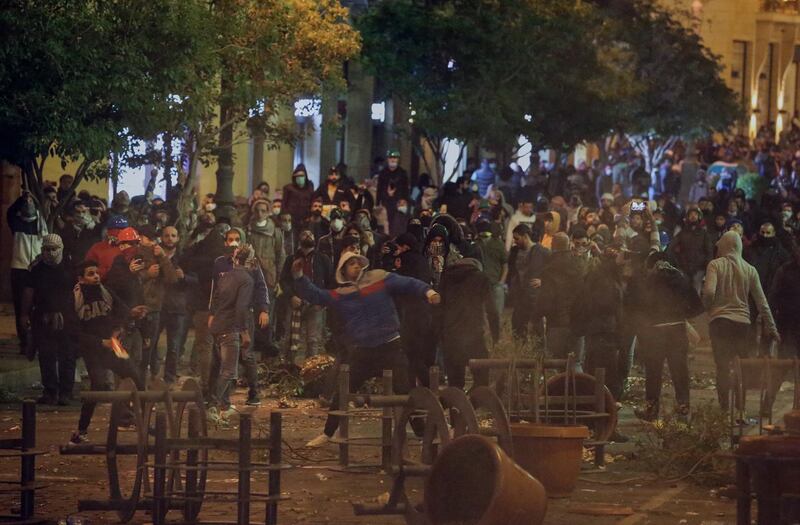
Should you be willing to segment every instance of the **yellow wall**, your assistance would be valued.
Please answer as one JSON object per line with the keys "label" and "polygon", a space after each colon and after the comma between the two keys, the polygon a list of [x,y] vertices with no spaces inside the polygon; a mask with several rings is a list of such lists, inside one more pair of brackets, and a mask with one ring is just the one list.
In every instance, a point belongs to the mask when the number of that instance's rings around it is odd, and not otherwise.
{"label": "yellow wall", "polygon": [[[43,173],[45,181],[51,181],[57,184],[60,177],[64,174],[70,174],[74,177],[80,162],[70,162],[62,169],[60,159],[54,158],[50,158],[45,162]],[[109,191],[109,180],[95,181],[84,180],[77,189],[77,191],[85,190],[94,196],[107,199]]]}

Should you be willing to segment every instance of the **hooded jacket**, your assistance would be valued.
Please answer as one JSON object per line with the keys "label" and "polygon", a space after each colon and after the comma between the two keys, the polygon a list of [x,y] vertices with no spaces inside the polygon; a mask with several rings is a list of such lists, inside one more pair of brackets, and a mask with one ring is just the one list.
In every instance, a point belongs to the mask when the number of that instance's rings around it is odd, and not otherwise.
{"label": "hooded jacket", "polygon": [[767,293],[770,291],[772,283],[779,268],[791,259],[790,255],[783,247],[776,236],[769,239],[765,238],[759,236],[748,248],[743,251],[745,260],[749,263],[753,265],[758,273],[763,290]]}
{"label": "hooded jacket", "polygon": [[499,317],[493,297],[492,284],[484,273],[480,262],[472,258],[463,258],[446,269],[442,277],[441,286],[442,302],[440,307],[441,319],[440,325],[442,341],[449,348],[458,348],[467,356],[470,352],[470,343],[483,337],[484,318],[488,320],[492,339],[496,342],[499,338]]}
{"label": "hooded jacket", "polygon": [[570,251],[552,253],[546,265],[541,272],[541,279],[542,283],[536,305],[539,315],[547,318],[548,326],[557,327],[568,327],[570,323],[570,316],[574,302],[579,296],[585,274],[585,270],[588,266]]}
{"label": "hooded jacket", "polygon": [[775,317],[782,327],[787,326],[791,326],[796,328],[800,327],[800,260],[796,259],[783,265],[778,271],[773,282],[769,297],[769,303],[775,312]]}
{"label": "hooded jacket", "polygon": [[293,175],[293,182],[288,184],[283,187],[282,198],[282,209],[290,214],[295,224],[300,224],[309,212],[314,193],[313,185],[306,174],[306,183],[302,188],[295,183],[296,176]]}
{"label": "hooded jacket", "polygon": [[7,221],[13,236],[10,268],[15,269],[27,270],[41,252],[42,237],[49,232],[38,211],[30,205],[23,196],[17,199],[7,210]]}
{"label": "hooded jacket", "polygon": [[351,253],[347,253],[342,256],[336,271],[337,280],[342,286],[332,290],[323,290],[312,283],[309,278],[301,274],[294,274],[294,288],[300,298],[310,303],[333,308],[343,325],[343,335],[348,343],[357,347],[374,348],[398,338],[400,326],[397,312],[392,297],[404,294],[425,298],[430,287],[421,281],[380,270],[363,271],[353,283],[345,279],[342,271],[347,261],[354,257],[359,257],[366,263],[365,257]]}
{"label": "hooded jacket", "polygon": [[661,324],[681,322],[695,317],[703,312],[703,305],[692,283],[685,274],[665,261],[659,261],[646,275],[643,286],[637,288],[638,293],[635,302],[646,323],[651,326]]}
{"label": "hooded jacket", "polygon": [[547,249],[551,249],[553,237],[560,231],[561,223],[561,214],[557,210],[549,212],[549,214],[551,221],[545,222],[545,231],[540,244]]}
{"label": "hooded jacket", "polygon": [[276,286],[278,279],[278,274],[282,268],[286,257],[284,250],[283,231],[275,225],[274,221],[267,219],[263,226],[259,226],[255,222],[251,222],[247,231],[247,238],[249,242],[253,247],[264,276],[267,285],[271,290]]}
{"label": "hooded jacket", "polygon": [[749,298],[752,296],[759,314],[763,319],[769,333],[774,335],[777,331],[773,317],[760,283],[758,274],[754,267],[742,259],[742,239],[736,232],[730,231],[724,234],[717,243],[718,257],[708,264],[702,295],[703,304],[708,311],[711,320],[723,318],[739,323],[750,324]]}

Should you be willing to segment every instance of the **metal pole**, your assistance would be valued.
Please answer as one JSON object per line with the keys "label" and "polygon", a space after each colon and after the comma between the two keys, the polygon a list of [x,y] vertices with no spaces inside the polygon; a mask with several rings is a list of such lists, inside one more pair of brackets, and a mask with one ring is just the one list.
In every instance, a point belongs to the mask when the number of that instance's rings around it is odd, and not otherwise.
{"label": "metal pole", "polygon": [[239,461],[238,502],[237,525],[249,525],[250,521],[250,506],[251,456],[251,439],[252,419],[250,414],[241,414],[240,421],[239,444]]}
{"label": "metal pole", "polygon": [[[35,482],[35,455],[23,455],[21,458],[21,496],[20,517],[23,519],[31,519],[34,515],[34,506],[35,491],[32,486]],[[23,401],[22,412],[22,452],[32,451],[36,445],[36,406],[34,401],[30,400]],[[24,488],[30,485],[30,488]]]}
{"label": "metal pole", "polygon": [[343,363],[340,368],[339,379],[339,387],[338,391],[339,395],[338,411],[342,414],[339,416],[339,434],[341,442],[339,445],[339,464],[346,467],[349,466],[349,418],[344,414],[348,411],[350,391],[349,365]]}
{"label": "metal pole", "polygon": [[165,494],[166,486],[166,472],[167,450],[166,442],[167,436],[167,420],[166,415],[162,410],[156,414],[155,433],[154,471],[153,486],[152,519],[154,525],[162,525],[167,511]]}
{"label": "metal pole", "polygon": [[[187,498],[184,504],[184,515],[186,518],[195,516],[199,503],[193,499],[198,496],[197,489],[197,485],[198,471],[194,469],[198,464],[199,451],[196,449],[188,448],[186,452],[186,460],[187,468],[185,478],[184,490]],[[200,435],[202,423],[200,418],[206,416],[196,407],[190,407],[188,414],[188,425],[187,434],[189,439],[195,439]]]}
{"label": "metal pole", "polygon": [[269,461],[271,468],[268,474],[268,494],[270,498],[266,507],[266,525],[277,525],[278,519],[278,499],[281,493],[280,483],[281,479],[281,473],[280,466],[282,462],[282,413],[273,410],[270,415],[270,442]]}
{"label": "metal pole", "polygon": [[[385,472],[389,473],[391,469],[392,456],[391,452],[392,446],[392,429],[393,409],[389,407],[384,407],[382,413],[382,466]],[[383,395],[394,395],[393,388],[393,374],[392,370],[383,370]]]}

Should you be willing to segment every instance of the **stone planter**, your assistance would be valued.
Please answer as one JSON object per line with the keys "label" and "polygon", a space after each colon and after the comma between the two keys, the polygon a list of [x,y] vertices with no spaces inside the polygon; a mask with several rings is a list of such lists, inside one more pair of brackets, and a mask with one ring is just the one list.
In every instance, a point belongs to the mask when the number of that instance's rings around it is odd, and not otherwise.
{"label": "stone planter", "polygon": [[425,510],[428,521],[431,525],[462,523],[473,525],[540,525],[544,521],[547,505],[545,490],[541,483],[509,458],[495,442],[478,435],[466,435],[456,439],[444,448],[435,461],[425,487]]}
{"label": "stone planter", "polygon": [[581,468],[583,443],[590,435],[587,426],[565,426],[530,423],[511,423],[511,429],[515,458],[520,465],[544,485],[548,496],[553,498],[568,497],[573,491]]}

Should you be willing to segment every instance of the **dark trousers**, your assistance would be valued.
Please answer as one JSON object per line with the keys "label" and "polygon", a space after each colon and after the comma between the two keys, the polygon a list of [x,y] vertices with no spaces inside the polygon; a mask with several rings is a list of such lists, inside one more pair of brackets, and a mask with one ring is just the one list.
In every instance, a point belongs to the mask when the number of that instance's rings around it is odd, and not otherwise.
{"label": "dark trousers", "polygon": [[160,312],[150,312],[139,324],[143,342],[142,347],[142,356],[140,364],[140,372],[142,378],[146,378],[147,372],[149,367],[151,377],[155,377],[158,374],[160,366],[160,359],[158,353],[158,340],[160,332]]}
{"label": "dark trousers", "polygon": [[[350,392],[356,391],[369,379],[375,377],[382,377],[383,369],[391,369],[393,373],[393,389],[395,394],[404,394],[409,392],[408,367],[407,362],[400,343],[400,338],[374,347],[353,347],[349,353],[350,377]],[[334,434],[339,425],[339,416],[328,415],[323,432],[330,437]],[[338,390],[333,397],[331,406],[334,411],[339,409],[339,395]]]}
{"label": "dark trousers", "polygon": [[[111,390],[113,386],[109,381],[107,371],[112,371],[118,378],[131,378],[139,390],[144,390],[145,386],[138,368],[131,359],[120,359],[110,350],[105,348],[96,340],[88,341],[86,337],[81,339],[82,354],[89,376],[92,390],[103,391]],[[87,432],[96,406],[95,402],[84,401],[81,408],[78,428],[81,433]]]}
{"label": "dark trousers", "polygon": [[721,407],[726,410],[729,408],[729,397],[731,386],[731,366],[735,356],[747,357],[751,341],[750,336],[750,324],[737,322],[723,318],[718,318],[710,321],[709,331],[716,368],[717,395]]}
{"label": "dark trousers", "polygon": [[[401,338],[403,349],[408,361],[409,369],[409,378],[412,385],[418,383],[424,386],[429,386],[429,368],[436,363],[436,348],[435,335],[431,326],[430,317],[416,317],[410,316],[402,320],[401,333]],[[425,312],[430,316],[430,309]]]}
{"label": "dark trousers", "polygon": [[22,312],[22,301],[23,293],[29,282],[30,274],[29,270],[19,269],[11,269],[10,274],[12,299],[15,315],[15,323],[17,336],[19,340],[21,352],[24,351],[27,345],[27,327],[22,325],[20,320]]}
{"label": "dark trousers", "polygon": [[645,397],[648,408],[654,416],[658,415],[662,385],[664,360],[666,360],[674,387],[677,406],[683,405],[688,407],[690,395],[688,360],[688,342],[685,323],[673,326],[653,327],[643,332],[642,350],[641,354],[645,369]]}
{"label": "dark trousers", "polygon": [[182,355],[188,329],[189,320],[188,315],[181,313],[174,313],[162,312],[160,316],[160,320],[159,337],[162,330],[166,330],[166,350],[164,366],[164,381],[169,383],[174,382],[176,378],[178,361]]}
{"label": "dark trousers", "polygon": [[[442,344],[443,357],[448,386],[464,389],[465,383],[465,371],[469,359],[485,359],[489,357],[483,334],[466,340],[461,338],[457,340],[445,338]],[[481,370],[473,372],[474,386],[488,386],[489,378],[489,370]]]}
{"label": "dark trousers", "polygon": [[586,372],[593,375],[597,368],[604,368],[606,378],[605,382],[615,400],[619,400],[622,394],[622,384],[619,367],[619,358],[620,346],[618,334],[606,333],[600,334],[592,334],[586,336]]}
{"label": "dark trousers", "polygon": [[[535,315],[534,303],[521,303],[514,306],[512,313],[511,323],[512,327],[512,333],[515,339],[526,341],[527,339],[532,327],[533,334],[541,335],[541,319]],[[534,326],[530,327],[533,322]]]}
{"label": "dark trousers", "polygon": [[36,343],[42,384],[44,389],[44,395],[51,398],[70,399],[73,394],[76,359],[73,340],[67,337],[63,331],[52,331],[42,327],[36,327],[33,332]]}

